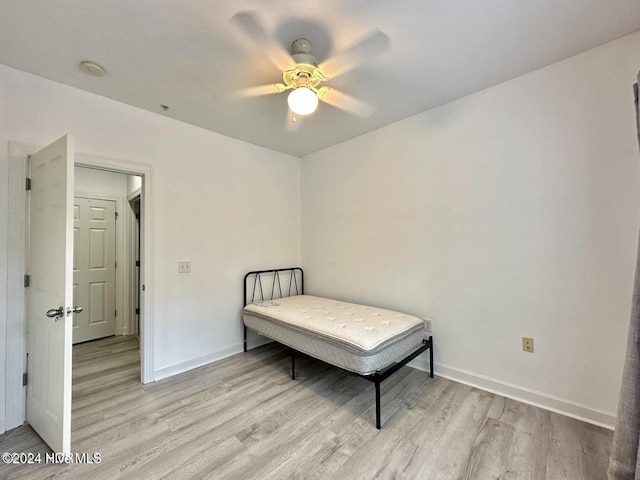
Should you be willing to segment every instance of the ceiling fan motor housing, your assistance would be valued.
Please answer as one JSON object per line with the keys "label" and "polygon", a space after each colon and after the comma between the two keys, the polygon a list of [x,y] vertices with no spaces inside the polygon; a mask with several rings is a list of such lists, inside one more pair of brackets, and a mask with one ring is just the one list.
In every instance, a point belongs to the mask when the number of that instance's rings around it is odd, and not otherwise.
{"label": "ceiling fan motor housing", "polygon": [[312,45],[310,41],[304,38],[297,38],[291,45],[291,51],[292,57],[297,64],[307,64],[317,66],[318,63],[316,58],[311,54]]}
{"label": "ceiling fan motor housing", "polygon": [[327,77],[317,67],[318,61],[311,53],[311,42],[304,38],[299,38],[294,41],[291,46],[292,59],[296,62],[296,67],[283,72],[283,79],[286,86],[294,89],[302,87],[306,87],[317,93],[316,88],[320,82],[327,80]]}
{"label": "ceiling fan motor housing", "polygon": [[313,55],[304,53],[295,53],[297,54],[292,54],[292,57],[297,64],[303,63],[304,64],[308,64],[312,65],[317,66],[317,60]]}

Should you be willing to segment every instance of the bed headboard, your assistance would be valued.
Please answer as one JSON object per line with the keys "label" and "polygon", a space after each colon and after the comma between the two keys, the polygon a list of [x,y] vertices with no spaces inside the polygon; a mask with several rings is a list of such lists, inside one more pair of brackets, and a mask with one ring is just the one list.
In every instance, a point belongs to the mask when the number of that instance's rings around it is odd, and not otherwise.
{"label": "bed headboard", "polygon": [[244,290],[243,303],[245,306],[256,301],[266,301],[289,296],[304,294],[304,274],[302,268],[298,267],[291,267],[287,268],[275,269],[248,272],[244,278]]}

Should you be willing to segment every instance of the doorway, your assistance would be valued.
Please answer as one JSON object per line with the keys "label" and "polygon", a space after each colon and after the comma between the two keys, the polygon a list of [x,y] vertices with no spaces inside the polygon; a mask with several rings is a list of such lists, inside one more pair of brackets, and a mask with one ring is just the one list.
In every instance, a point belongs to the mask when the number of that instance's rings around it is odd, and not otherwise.
{"label": "doorway", "polygon": [[[128,194],[127,198],[128,208],[124,208],[123,229],[124,236],[130,236],[133,225],[137,224],[136,230],[139,239],[138,244],[139,252],[137,272],[139,272],[138,305],[133,307],[131,303],[123,305],[123,309],[133,310],[137,308],[137,312],[133,317],[133,325],[129,324],[128,330],[131,334],[138,335],[140,339],[140,353],[141,363],[140,374],[142,383],[148,383],[154,381],[154,326],[153,291],[152,287],[153,269],[153,240],[152,233],[154,224],[153,205],[153,169],[149,165],[80,154],[76,154],[75,161],[76,167],[86,167],[91,169],[127,175],[128,180],[127,189]],[[119,274],[133,270],[131,264],[136,262],[130,254],[123,268],[118,270]],[[136,220],[129,200],[139,198],[139,218]]]}
{"label": "doorway", "polygon": [[[22,284],[28,268],[26,261],[28,218],[28,205],[25,192],[25,179],[27,175],[27,156],[40,150],[39,146],[10,141],[8,166],[9,186],[8,224],[12,227],[7,247],[11,259],[7,271],[7,279],[11,279],[7,304],[8,315],[7,320],[6,355],[6,416],[3,431],[22,425],[26,419],[25,408],[26,388],[23,384],[23,374],[26,370],[26,335],[25,289]],[[140,197],[140,227],[139,231],[140,245],[140,296],[139,311],[135,324],[137,331],[129,330],[129,333],[139,334],[140,342],[140,379],[144,384],[154,380],[153,351],[153,306],[152,261],[153,245],[151,233],[153,229],[153,169],[149,165],[80,154],[75,154],[75,165],[101,171],[138,176]],[[128,268],[123,268],[121,272],[128,271]],[[130,222],[124,222],[125,227]]]}
{"label": "doorway", "polygon": [[74,196],[74,305],[84,306],[83,311],[74,315],[73,336],[74,344],[111,336],[128,335],[139,335],[140,285],[139,278],[140,258],[139,227],[142,177],[138,176],[77,166],[74,170],[75,175]]}

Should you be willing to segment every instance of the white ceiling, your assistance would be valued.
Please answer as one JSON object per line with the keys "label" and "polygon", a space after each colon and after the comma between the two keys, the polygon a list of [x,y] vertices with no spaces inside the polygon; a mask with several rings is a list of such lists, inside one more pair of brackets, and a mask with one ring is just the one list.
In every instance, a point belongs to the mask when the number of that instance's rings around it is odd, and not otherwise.
{"label": "white ceiling", "polygon": [[[243,0],[0,0],[0,63],[261,146],[299,156],[303,156],[552,63],[640,29],[640,2],[629,0]],[[251,43],[231,19],[244,10],[256,13],[269,33],[286,49],[295,38],[306,37],[312,42],[314,55],[321,61],[340,53],[377,28],[389,37],[390,47],[348,72],[326,83],[376,107],[371,117],[359,118],[323,103],[292,132],[285,128],[287,116],[286,93],[250,98],[237,98],[232,94],[241,88],[283,81],[280,74],[257,45]],[[102,78],[87,75],[78,66],[83,59],[98,62],[108,71]],[[165,113],[161,104],[171,106]]]}

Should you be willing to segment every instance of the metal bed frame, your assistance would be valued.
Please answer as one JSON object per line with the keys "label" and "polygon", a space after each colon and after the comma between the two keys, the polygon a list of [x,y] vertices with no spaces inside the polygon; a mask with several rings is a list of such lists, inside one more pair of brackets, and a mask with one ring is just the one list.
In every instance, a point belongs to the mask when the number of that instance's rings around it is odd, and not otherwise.
{"label": "metal bed frame", "polygon": [[[284,296],[303,295],[304,291],[304,273],[301,267],[289,267],[287,268],[253,271],[247,273],[244,278],[244,290],[243,302],[244,306],[256,301],[256,296],[259,292],[258,301],[271,301]],[[429,335],[429,339],[422,339],[422,345],[403,359],[383,369],[367,375],[350,372],[373,383],[375,387],[376,413],[376,428],[381,430],[380,383],[425,351],[429,349],[430,369],[430,377],[434,378],[433,367],[433,337]],[[263,276],[269,276],[273,277],[269,299],[265,297],[262,281]],[[289,280],[285,295],[284,295],[280,277],[282,272],[289,272]],[[291,378],[295,381],[295,362],[296,350],[291,347]],[[247,352],[247,328],[244,324],[244,351]],[[250,300],[248,296],[248,286],[252,276],[254,280]]]}

